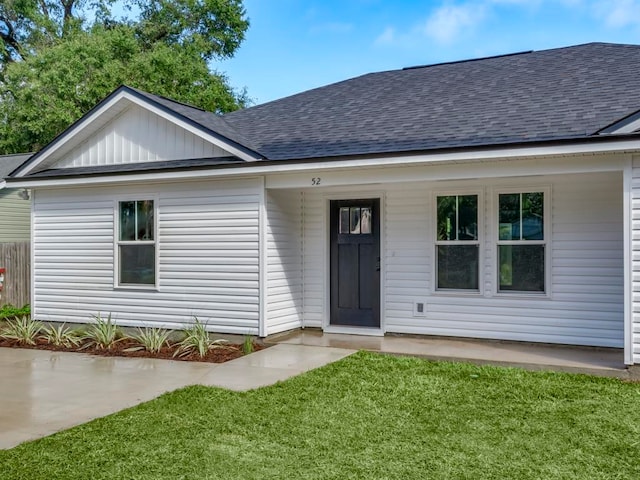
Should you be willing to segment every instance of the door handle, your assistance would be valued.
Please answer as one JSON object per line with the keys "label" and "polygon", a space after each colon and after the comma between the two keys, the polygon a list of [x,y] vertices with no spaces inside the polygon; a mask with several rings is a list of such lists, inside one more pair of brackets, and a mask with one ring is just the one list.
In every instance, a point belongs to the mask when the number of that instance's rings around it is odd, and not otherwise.
{"label": "door handle", "polygon": [[379,272],[381,268],[380,260],[381,260],[379,256],[377,257],[376,266],[376,272]]}

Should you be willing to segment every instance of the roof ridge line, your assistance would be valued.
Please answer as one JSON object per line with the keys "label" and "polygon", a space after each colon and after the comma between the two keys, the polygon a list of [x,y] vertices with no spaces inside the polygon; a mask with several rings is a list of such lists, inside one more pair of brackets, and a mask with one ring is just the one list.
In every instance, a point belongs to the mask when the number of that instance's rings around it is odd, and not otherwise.
{"label": "roof ridge line", "polygon": [[479,61],[498,58],[507,57],[519,55],[529,54],[534,52],[534,50],[527,50],[516,52],[475,58],[459,60],[443,62],[440,62],[432,64],[418,65],[414,66],[404,67],[401,69],[402,71],[409,70],[432,67],[436,66],[447,65]]}

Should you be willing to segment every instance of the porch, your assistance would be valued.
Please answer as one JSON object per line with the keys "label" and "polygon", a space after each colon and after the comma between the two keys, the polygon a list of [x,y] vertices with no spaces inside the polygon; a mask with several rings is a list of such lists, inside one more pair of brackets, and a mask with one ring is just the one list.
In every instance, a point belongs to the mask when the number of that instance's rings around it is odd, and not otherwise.
{"label": "porch", "polygon": [[[484,162],[483,168],[457,165],[395,169],[378,172],[361,169],[358,176],[325,174],[314,188],[301,188],[302,179],[294,176],[266,177],[265,268],[261,270],[266,287],[263,337],[297,329],[317,329],[334,334],[356,333],[377,336],[398,334],[423,335],[431,350],[439,345],[437,338],[475,338],[493,341],[511,341],[559,345],[548,357],[555,358],[566,345],[609,348],[621,355],[603,363],[610,365],[632,364],[630,349],[622,356],[625,339],[625,292],[623,174],[611,160],[604,171],[588,171],[591,158],[558,159],[551,165],[541,161]],[[361,202],[365,200],[379,202],[379,261],[368,261],[376,273],[360,272],[360,279],[380,276],[373,293],[379,296],[379,322],[372,328],[341,321],[330,312],[341,301],[333,302],[332,275],[344,275],[346,287],[358,283],[352,268],[336,269],[331,255],[334,232],[344,229],[333,211],[346,200]],[[526,244],[522,239],[504,247],[501,240],[505,226],[511,238],[520,229],[518,221],[508,223],[499,207],[506,197],[525,198],[520,192],[533,192],[540,197],[539,232],[529,260],[519,263],[510,261],[511,244]],[[472,201],[473,211],[466,257],[447,267],[446,247],[456,243],[439,239],[439,200],[463,197]],[[531,359],[518,360],[525,352],[518,349],[497,352],[492,350],[478,354],[477,360],[492,361],[510,353],[505,363],[537,363]],[[435,358],[469,358],[448,352],[448,345],[432,354]],[[387,351],[384,342],[395,342],[387,338],[362,340],[368,342],[382,342],[375,350]],[[589,359],[568,366],[590,369]],[[372,297],[355,286],[361,302]],[[356,214],[374,209],[356,207]]]}
{"label": "porch", "polygon": [[413,336],[409,335],[365,336],[356,335],[324,333],[317,329],[303,329],[271,336],[266,339],[266,343],[330,347],[372,351],[395,355],[416,356],[432,360],[469,362],[479,364],[488,364],[519,367],[529,370],[545,370],[587,374],[628,379],[640,380],[640,371],[634,367],[625,366],[623,349],[617,348],[591,347],[520,342],[484,340],[463,338]]}

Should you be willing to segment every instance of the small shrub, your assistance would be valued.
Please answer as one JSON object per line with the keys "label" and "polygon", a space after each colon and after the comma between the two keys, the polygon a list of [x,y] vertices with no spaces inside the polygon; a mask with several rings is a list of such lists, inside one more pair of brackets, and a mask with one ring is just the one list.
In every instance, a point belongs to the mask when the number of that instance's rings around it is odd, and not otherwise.
{"label": "small shrub", "polygon": [[30,316],[24,315],[24,316],[7,321],[0,335],[3,339],[14,340],[22,345],[35,345],[38,337],[43,327],[41,322],[31,319]]}
{"label": "small shrub", "polygon": [[223,339],[212,340],[206,329],[206,325],[199,321],[198,317],[194,317],[194,322],[192,326],[183,330],[183,338],[178,344],[173,356],[184,357],[196,352],[200,358],[205,357],[209,350],[216,348],[224,348],[229,342]]}
{"label": "small shrub", "polygon": [[26,305],[20,308],[14,306],[9,304],[0,307],[0,319],[15,319],[26,316],[30,316],[30,305]]}
{"label": "small shrub", "polygon": [[110,313],[106,319],[103,319],[100,314],[93,316],[95,323],[90,325],[84,338],[89,342],[82,348],[94,347],[99,350],[109,350],[118,342],[123,338],[122,332],[120,330],[112,321]]}
{"label": "small shrub", "polygon": [[68,328],[64,324],[56,326],[52,325],[46,326],[43,328],[41,338],[45,339],[50,344],[57,346],[61,346],[69,348],[76,347],[80,344],[83,335],[79,332]]}
{"label": "small shrub", "polygon": [[139,346],[129,348],[125,351],[134,351],[145,350],[152,353],[159,353],[162,348],[163,347],[168,344],[170,333],[168,330],[159,328],[144,327],[146,328],[138,328],[138,333],[130,337],[137,342]]}
{"label": "small shrub", "polygon": [[249,335],[245,335],[244,338],[242,346],[242,351],[244,355],[248,355],[254,351],[253,338]]}

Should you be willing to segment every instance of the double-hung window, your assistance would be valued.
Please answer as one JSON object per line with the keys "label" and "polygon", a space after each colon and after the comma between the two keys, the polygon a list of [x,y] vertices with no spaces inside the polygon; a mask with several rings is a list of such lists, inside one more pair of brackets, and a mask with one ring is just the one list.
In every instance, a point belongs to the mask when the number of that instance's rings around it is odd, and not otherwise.
{"label": "double-hung window", "polygon": [[436,289],[472,290],[479,291],[479,251],[478,218],[478,195],[440,195],[436,197],[437,215],[436,250]]}
{"label": "double-hung window", "polygon": [[156,282],[156,256],[155,213],[153,200],[135,200],[131,201],[119,201],[118,206],[118,285],[125,286],[154,286]]}
{"label": "double-hung window", "polygon": [[547,233],[545,229],[545,191],[523,191],[512,193],[498,193],[498,240],[497,244],[498,270],[498,292],[545,292],[545,274]]}

